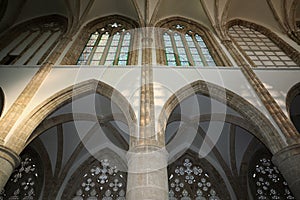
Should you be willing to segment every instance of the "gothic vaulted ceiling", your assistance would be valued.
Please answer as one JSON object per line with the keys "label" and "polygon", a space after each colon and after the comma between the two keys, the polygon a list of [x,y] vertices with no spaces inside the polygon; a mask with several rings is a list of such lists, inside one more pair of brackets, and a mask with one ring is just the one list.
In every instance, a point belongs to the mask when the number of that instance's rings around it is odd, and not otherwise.
{"label": "gothic vaulted ceiling", "polygon": [[198,22],[207,27],[214,27],[221,30],[228,21],[238,18],[254,22],[279,32],[279,31],[286,30],[294,26],[295,28],[296,21],[300,21],[300,0],[207,0],[138,0],[47,0],[0,0],[0,19],[0,32],[4,31],[8,28],[16,24],[36,17],[52,14],[57,14],[67,17],[69,22],[69,27],[78,27],[96,18],[115,14],[131,18],[143,25],[148,24],[152,25],[162,19],[172,16],[184,17]]}

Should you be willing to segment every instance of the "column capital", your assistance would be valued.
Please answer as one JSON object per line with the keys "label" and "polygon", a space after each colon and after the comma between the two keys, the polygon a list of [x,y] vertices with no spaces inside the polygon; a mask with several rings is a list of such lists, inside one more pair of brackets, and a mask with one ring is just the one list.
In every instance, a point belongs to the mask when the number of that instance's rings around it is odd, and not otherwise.
{"label": "column capital", "polygon": [[278,167],[281,173],[286,180],[293,194],[296,199],[300,199],[300,167],[299,169],[300,161],[300,144],[296,144],[294,145],[288,146],[284,148],[275,154],[272,159],[273,163]]}
{"label": "column capital", "polygon": [[273,155],[272,161],[276,164],[281,164],[279,163],[284,162],[284,160],[289,159],[291,157],[298,155],[300,156],[300,144],[296,144],[294,145],[288,146],[282,149]]}
{"label": "column capital", "polygon": [[20,162],[20,158],[18,154],[15,153],[15,152],[8,148],[2,145],[0,145],[0,158],[3,159],[7,160],[13,167],[17,166]]}
{"label": "column capital", "polygon": [[3,189],[10,176],[15,168],[20,162],[20,158],[15,152],[8,148],[2,145],[0,145],[0,185],[0,191]]}

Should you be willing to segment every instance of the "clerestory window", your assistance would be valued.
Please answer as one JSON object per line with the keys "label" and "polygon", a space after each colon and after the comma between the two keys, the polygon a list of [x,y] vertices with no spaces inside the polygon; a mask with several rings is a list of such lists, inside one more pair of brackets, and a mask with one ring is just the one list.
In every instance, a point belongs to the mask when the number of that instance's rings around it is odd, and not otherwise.
{"label": "clerestory window", "polygon": [[[205,29],[202,30],[199,26],[193,23],[188,23],[183,20],[177,21],[175,20],[170,22],[164,22],[160,27],[164,29],[160,33],[162,40],[160,45],[163,50],[164,54],[160,62],[169,66],[215,66],[225,64],[221,60],[217,52],[216,47],[212,44],[213,38]],[[222,54],[221,52],[218,53]]]}
{"label": "clerestory window", "polygon": [[[55,16],[47,16],[32,20],[32,21],[21,24],[9,31],[2,39],[4,42],[9,41],[7,43],[0,52],[0,64],[7,65],[39,65],[43,63],[49,54],[55,46],[60,38],[63,34],[66,26],[66,22],[64,18],[59,17]],[[10,41],[10,37],[14,39],[13,41]]]}
{"label": "clerestory window", "polygon": [[132,33],[128,30],[126,28],[122,23],[114,22],[115,23],[110,23],[101,28],[96,30],[95,32],[91,34],[77,62],[77,65],[119,65],[123,66],[129,64],[129,60],[132,43]]}
{"label": "clerestory window", "polygon": [[249,61],[252,62],[252,65],[258,67],[297,67],[297,64],[275,43],[266,35],[256,30],[251,27],[248,27],[240,25],[235,25],[230,27],[228,32],[231,38],[235,41],[237,45],[243,53],[247,56]]}

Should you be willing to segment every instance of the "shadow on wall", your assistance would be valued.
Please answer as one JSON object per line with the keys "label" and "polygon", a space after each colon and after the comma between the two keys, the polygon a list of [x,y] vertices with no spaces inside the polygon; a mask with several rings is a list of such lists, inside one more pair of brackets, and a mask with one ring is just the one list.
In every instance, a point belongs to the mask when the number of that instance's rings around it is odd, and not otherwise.
{"label": "shadow on wall", "polygon": [[300,132],[300,82],[296,84],[289,90],[289,91],[286,98],[286,104],[287,112],[289,113],[290,117],[291,120],[298,132],[299,134]]}
{"label": "shadow on wall", "polygon": [[0,118],[2,116],[2,112],[4,107],[4,93],[1,87],[0,88]]}

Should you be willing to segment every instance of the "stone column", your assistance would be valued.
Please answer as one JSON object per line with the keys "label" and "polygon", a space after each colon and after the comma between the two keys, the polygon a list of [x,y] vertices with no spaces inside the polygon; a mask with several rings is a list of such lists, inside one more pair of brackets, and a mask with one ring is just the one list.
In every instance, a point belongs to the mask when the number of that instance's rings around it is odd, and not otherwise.
{"label": "stone column", "polygon": [[15,153],[9,149],[1,145],[0,148],[0,192],[4,187],[5,185],[16,166],[20,163],[20,157]]}
{"label": "stone column", "polygon": [[300,144],[295,145],[289,146],[283,149],[274,155],[272,159],[273,163],[277,166],[279,170],[287,182],[293,194],[296,199],[300,199]]}
{"label": "stone column", "polygon": [[128,154],[128,163],[129,171],[127,185],[127,190],[126,199],[131,200],[150,200],[168,200],[168,184],[166,165],[167,167],[167,160],[168,156],[167,152],[164,148],[153,146],[147,145],[149,146],[141,146],[133,148]]}
{"label": "stone column", "polygon": [[128,176],[126,200],[164,200],[168,199],[168,186],[167,165],[168,155],[165,149],[163,134],[158,134],[155,129],[154,98],[152,70],[152,47],[153,43],[152,30],[151,28],[144,28],[141,34],[143,34],[142,41],[143,48],[142,53],[141,85],[140,102],[140,118],[137,137],[131,137],[130,148],[127,156],[128,160]]}

